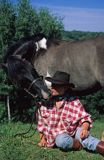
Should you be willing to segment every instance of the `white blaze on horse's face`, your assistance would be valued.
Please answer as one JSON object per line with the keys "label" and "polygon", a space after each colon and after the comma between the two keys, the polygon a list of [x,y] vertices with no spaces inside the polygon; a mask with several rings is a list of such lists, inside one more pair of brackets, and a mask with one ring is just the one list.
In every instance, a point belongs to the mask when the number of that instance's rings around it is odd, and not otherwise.
{"label": "white blaze on horse's face", "polygon": [[48,39],[44,38],[42,39],[38,42],[39,48],[46,49],[47,49],[47,40]]}
{"label": "white blaze on horse's face", "polygon": [[[51,89],[52,83],[46,80],[45,79],[46,86],[47,84],[48,89]],[[47,74],[46,77],[51,77],[51,76],[47,70]]]}

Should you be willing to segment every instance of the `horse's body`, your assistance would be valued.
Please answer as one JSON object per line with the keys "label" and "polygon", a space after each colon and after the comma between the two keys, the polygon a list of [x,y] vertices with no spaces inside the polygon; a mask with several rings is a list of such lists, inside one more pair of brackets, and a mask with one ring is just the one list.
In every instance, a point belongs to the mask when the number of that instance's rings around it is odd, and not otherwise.
{"label": "horse's body", "polygon": [[103,88],[104,86],[104,39],[103,35],[98,37],[86,40],[81,41],[65,42],[60,42],[59,45],[56,45],[52,43],[50,47],[48,49],[45,54],[38,56],[39,57],[35,59],[34,64],[34,68],[41,74],[45,76],[43,77],[47,76],[47,72],[51,77],[57,70],[68,72],[66,73],[70,73],[71,77],[71,82],[75,84],[76,88],[74,89],[77,91],[86,91],[93,88],[98,89]]}

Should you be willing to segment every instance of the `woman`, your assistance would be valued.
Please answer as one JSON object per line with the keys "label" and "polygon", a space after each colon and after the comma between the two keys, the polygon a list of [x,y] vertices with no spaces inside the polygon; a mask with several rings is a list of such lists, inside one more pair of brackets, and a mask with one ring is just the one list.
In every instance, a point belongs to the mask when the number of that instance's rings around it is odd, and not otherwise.
{"label": "woman", "polygon": [[46,80],[52,83],[51,91],[52,97],[50,100],[50,104],[46,105],[42,104],[38,110],[38,123],[37,128],[40,133],[40,141],[38,145],[40,146],[47,147],[53,147],[55,146],[67,151],[71,149],[78,150],[85,148],[89,150],[96,151],[99,153],[104,154],[104,141],[100,141],[100,140],[94,137],[89,134],[92,124],[91,115],[87,113],[78,98],[74,97],[73,97],[69,94],[69,90],[74,86],[73,84],[69,83],[70,79],[70,75],[64,72],[58,71],[57,71],[52,78],[50,77],[46,77]]}

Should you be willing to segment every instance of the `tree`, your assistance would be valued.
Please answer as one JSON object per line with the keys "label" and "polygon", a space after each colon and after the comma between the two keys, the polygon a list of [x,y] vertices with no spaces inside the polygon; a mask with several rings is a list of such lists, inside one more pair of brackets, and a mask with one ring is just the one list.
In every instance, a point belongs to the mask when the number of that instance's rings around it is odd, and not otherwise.
{"label": "tree", "polygon": [[16,11],[17,12],[16,15],[17,13],[16,24],[16,33],[15,37],[18,39],[22,37],[32,35],[37,32],[38,24],[38,16],[36,10],[32,8],[32,6],[30,4],[29,0],[18,0]]}
{"label": "tree", "polygon": [[48,9],[44,8],[40,8],[39,13],[38,11],[39,24],[38,24],[40,31],[41,32],[43,33],[49,37],[60,38],[62,35],[62,31],[64,30],[64,26],[63,25],[62,20],[61,18],[54,15],[50,13]]}
{"label": "tree", "polygon": [[14,8],[10,2],[9,0],[0,0],[0,58],[1,60],[4,49],[5,48],[10,44],[14,37],[15,33],[15,13]]}
{"label": "tree", "polygon": [[83,104],[88,112],[91,113],[91,114],[93,118],[93,119],[97,119],[101,117],[101,115],[104,115],[104,90],[101,90],[97,92],[89,95],[88,96],[84,96],[80,97],[81,99]]}
{"label": "tree", "polygon": [[49,9],[43,8],[39,8],[41,9],[37,10],[30,5],[30,1],[28,0],[18,0],[18,2],[16,12],[17,17],[16,20],[16,38],[19,39],[21,37],[31,35],[38,33],[43,33],[47,36],[49,37],[52,36],[58,38],[61,36],[61,32],[62,32],[64,28],[62,23],[62,19],[58,17],[51,14],[48,10]]}

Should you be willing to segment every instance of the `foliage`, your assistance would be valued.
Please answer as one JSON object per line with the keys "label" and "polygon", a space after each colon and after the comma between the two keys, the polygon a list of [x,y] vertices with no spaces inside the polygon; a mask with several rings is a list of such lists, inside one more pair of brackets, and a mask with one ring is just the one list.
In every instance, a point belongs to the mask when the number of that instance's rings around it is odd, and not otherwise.
{"label": "foliage", "polygon": [[10,44],[14,36],[15,32],[15,22],[14,24],[15,20],[15,13],[13,5],[11,4],[9,0],[0,0],[0,61],[1,61],[4,49]]}
{"label": "foliage", "polygon": [[52,35],[59,38],[61,35],[61,33],[64,28],[62,23],[62,19],[51,14],[46,8],[42,8],[38,10],[37,10],[30,5],[29,0],[18,0],[17,11],[17,15],[18,15],[16,19],[16,37],[17,39],[24,36],[32,35],[36,33],[43,33],[48,37],[52,36]]}
{"label": "foliage", "polygon": [[97,119],[101,117],[103,114],[104,116],[104,90],[100,90],[102,91],[98,91],[98,92],[91,95],[81,97],[82,101],[83,104],[88,112],[92,115],[93,119]]}
{"label": "foliage", "polygon": [[42,8],[41,8],[38,13],[39,23],[39,25],[38,25],[41,30],[41,32],[45,34],[46,36],[51,37],[53,36],[54,38],[58,38],[56,37],[60,38],[61,36],[61,34],[64,28],[62,23],[62,19],[58,17],[53,15],[54,14],[50,14],[49,10],[45,8],[46,9]]}
{"label": "foliage", "polygon": [[62,22],[62,20],[60,18],[53,15],[47,10],[49,9],[44,8],[44,9],[42,8],[38,10],[37,10],[30,5],[30,1],[28,0],[18,0],[17,8],[16,11],[17,11],[16,16],[17,14],[16,21],[16,34],[15,36],[18,40],[21,37],[31,35],[38,33],[43,33],[47,36],[49,37],[49,36],[54,34],[56,37],[60,37],[61,33],[61,32],[64,28]]}
{"label": "foliage", "polygon": [[71,40],[69,39],[74,40],[81,40],[88,39],[93,37],[93,38],[99,35],[104,35],[104,33],[102,32],[89,32],[75,31],[63,31],[63,35],[62,35],[64,40]]}
{"label": "foliage", "polygon": [[14,88],[14,89],[10,94],[11,98],[10,98],[11,114],[12,121],[17,121],[19,120],[23,122],[31,122],[33,119],[33,115],[35,115],[35,101],[32,97],[23,90]]}
{"label": "foliage", "polygon": [[[78,151],[74,151],[64,152],[60,150],[57,148],[51,149],[41,148],[37,146],[37,145],[39,141],[39,136],[37,132],[33,135],[35,128],[35,126],[34,125],[28,134],[24,135],[26,137],[26,136],[30,138],[25,138],[24,139],[23,135],[15,137],[13,136],[16,134],[25,132],[30,128],[30,124],[24,124],[19,122],[17,123],[5,123],[0,124],[0,160],[60,160],[71,160],[75,159],[82,160],[104,160],[104,158],[100,155],[92,152],[92,153],[85,150]],[[104,119],[100,119],[99,121],[95,121],[94,123],[94,127],[92,128],[91,133],[92,135],[98,138],[100,138],[103,130],[104,123]],[[34,136],[31,136],[32,135]]]}
{"label": "foliage", "polygon": [[0,96],[1,96],[5,97],[3,99],[3,103],[1,100],[0,105],[0,122],[2,122],[6,120],[7,116],[7,105],[6,102],[7,104],[6,96],[11,93],[13,89],[13,85],[8,83],[10,82],[8,81],[6,73],[2,70],[0,68]]}
{"label": "foliage", "polygon": [[[12,42],[15,32],[15,24],[14,26],[15,18],[15,12],[14,7],[9,0],[0,0],[0,62],[4,61],[3,60],[4,53],[6,49],[7,46]],[[0,94],[4,95],[8,94],[11,89],[12,89],[12,85],[8,85],[8,82],[7,77],[4,71],[0,68]],[[0,119],[5,119],[6,114],[4,113],[6,112],[5,103],[1,103],[3,104],[0,104]]]}
{"label": "foliage", "polygon": [[18,0],[18,3],[16,9],[16,13],[17,11],[16,16],[17,14],[15,26],[16,27],[16,31],[15,35],[16,39],[18,39],[22,37],[32,35],[37,32],[38,24],[38,15],[35,9],[34,10],[30,4],[29,0]]}
{"label": "foliage", "polygon": [[11,85],[9,84],[8,86],[8,83],[7,76],[4,71],[0,69],[0,93],[3,94],[7,94],[11,89],[12,91],[12,83]]}

